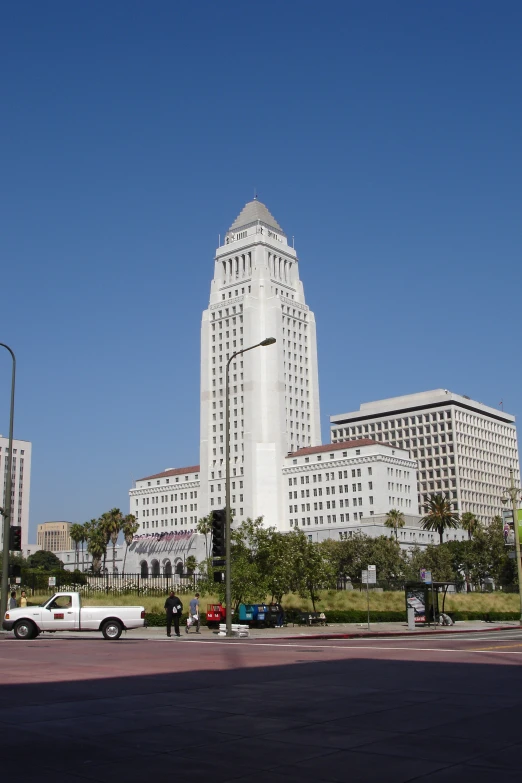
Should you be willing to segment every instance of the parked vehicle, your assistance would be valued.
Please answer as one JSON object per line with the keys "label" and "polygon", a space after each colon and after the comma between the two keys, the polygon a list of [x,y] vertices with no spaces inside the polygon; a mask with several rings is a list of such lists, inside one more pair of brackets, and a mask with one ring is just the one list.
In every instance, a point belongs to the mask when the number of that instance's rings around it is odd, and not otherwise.
{"label": "parked vehicle", "polygon": [[39,606],[29,606],[8,610],[5,614],[2,626],[5,631],[13,630],[16,639],[33,639],[42,632],[73,631],[77,632],[100,631],[106,640],[118,640],[123,631],[145,626],[145,608],[141,606],[81,606],[81,598],[79,592],[59,592]]}

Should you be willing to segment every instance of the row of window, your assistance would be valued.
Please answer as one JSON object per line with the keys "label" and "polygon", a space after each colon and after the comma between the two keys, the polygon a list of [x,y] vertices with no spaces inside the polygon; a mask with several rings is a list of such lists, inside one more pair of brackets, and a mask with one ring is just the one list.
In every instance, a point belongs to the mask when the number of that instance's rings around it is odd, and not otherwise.
{"label": "row of window", "polygon": [[[321,510],[323,509],[323,501],[317,501],[319,502],[301,504],[301,512],[312,510],[311,507],[313,504],[313,510]],[[363,497],[353,497],[352,504],[354,507],[363,505]],[[325,501],[325,509],[336,509],[336,500]],[[348,498],[339,500],[339,508],[349,507],[350,503]],[[298,504],[289,506],[289,514],[297,513],[298,509]],[[369,505],[374,505],[374,500],[373,495],[368,498]]]}

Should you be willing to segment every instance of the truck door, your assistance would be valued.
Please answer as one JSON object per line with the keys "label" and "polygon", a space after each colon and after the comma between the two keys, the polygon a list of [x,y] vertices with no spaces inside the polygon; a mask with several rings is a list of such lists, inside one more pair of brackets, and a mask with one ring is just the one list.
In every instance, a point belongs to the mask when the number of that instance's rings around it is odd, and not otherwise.
{"label": "truck door", "polygon": [[40,627],[44,630],[65,630],[70,631],[78,627],[78,609],[73,606],[73,597],[69,594],[56,594],[42,609],[41,622]]}

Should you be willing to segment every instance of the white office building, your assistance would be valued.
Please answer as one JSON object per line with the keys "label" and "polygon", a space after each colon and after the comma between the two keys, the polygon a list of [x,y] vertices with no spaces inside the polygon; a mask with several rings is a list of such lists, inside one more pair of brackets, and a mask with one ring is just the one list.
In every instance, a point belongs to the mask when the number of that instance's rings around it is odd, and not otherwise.
{"label": "white office building", "polygon": [[418,502],[422,513],[429,496],[434,493],[442,493],[450,498],[454,509],[457,513],[472,512],[485,525],[502,510],[501,497],[509,482],[509,469],[514,468],[516,481],[520,480],[519,459],[514,416],[444,389],[364,403],[357,412],[330,416],[332,443],[364,437],[380,442],[388,442],[409,451],[418,464],[417,473]]}
{"label": "white office building", "polygon": [[301,528],[307,533],[312,529],[334,530],[346,524],[358,523],[364,518],[385,514],[394,507],[406,514],[418,514],[416,482],[416,462],[411,459],[407,451],[368,439],[362,439],[314,447],[306,447],[288,455],[282,471],[287,494],[286,515],[289,528]]}
{"label": "white office building", "polygon": [[[22,529],[22,550],[26,551],[28,544],[29,510],[30,502],[31,460],[32,443],[26,441],[13,439],[11,509],[11,525],[20,525]],[[0,496],[0,507],[5,508],[9,442],[8,438],[0,435],[0,473],[3,477],[3,484]],[[0,541],[3,541],[3,526],[1,526]]]}

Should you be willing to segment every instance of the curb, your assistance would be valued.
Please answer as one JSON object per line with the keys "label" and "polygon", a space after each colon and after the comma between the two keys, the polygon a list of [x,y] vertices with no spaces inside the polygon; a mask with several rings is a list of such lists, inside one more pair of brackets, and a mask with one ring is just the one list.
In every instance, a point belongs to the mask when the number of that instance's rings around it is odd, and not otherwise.
{"label": "curb", "polygon": [[493,626],[495,627],[483,628],[446,630],[441,627],[437,627],[430,631],[409,631],[401,632],[393,631],[387,632],[381,631],[371,632],[355,632],[343,633],[307,634],[291,636],[278,637],[281,638],[295,640],[332,639],[366,638],[393,637],[403,638],[416,637],[431,637],[437,632],[444,635],[477,633],[501,631],[514,630],[522,630],[522,626]]}

